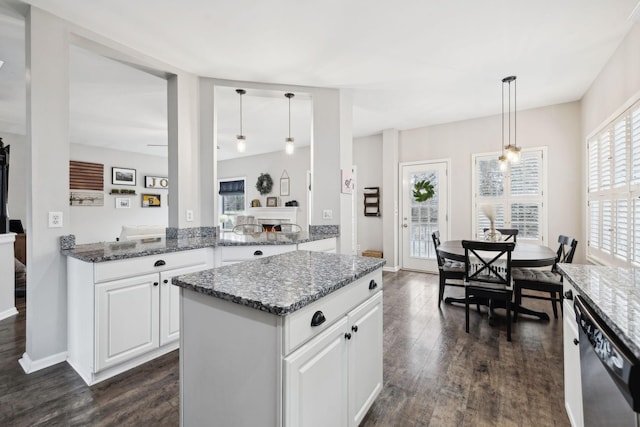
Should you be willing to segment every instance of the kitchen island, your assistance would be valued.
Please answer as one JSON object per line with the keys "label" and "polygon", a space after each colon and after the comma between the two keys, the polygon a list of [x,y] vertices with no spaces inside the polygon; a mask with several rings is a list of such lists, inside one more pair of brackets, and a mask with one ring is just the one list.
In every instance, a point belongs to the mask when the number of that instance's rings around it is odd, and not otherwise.
{"label": "kitchen island", "polygon": [[382,259],[306,251],[297,251],[175,277],[172,282],[181,288],[180,377],[182,425],[287,426],[357,426],[382,389]]}

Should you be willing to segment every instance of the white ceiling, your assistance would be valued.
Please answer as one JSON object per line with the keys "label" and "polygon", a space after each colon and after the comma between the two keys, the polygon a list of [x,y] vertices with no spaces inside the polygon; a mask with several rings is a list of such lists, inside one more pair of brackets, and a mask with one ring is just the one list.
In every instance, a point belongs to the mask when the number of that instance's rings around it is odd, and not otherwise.
{"label": "white ceiling", "polygon": [[[187,0],[176,2],[153,0],[83,0],[28,0],[27,2],[151,56],[198,75],[227,79],[341,88],[353,94],[353,135],[362,137],[389,128],[405,129],[490,115],[501,112],[501,77],[513,74],[518,76],[518,110],[580,99],[635,21],[629,18],[638,0],[447,0],[413,1],[327,0],[321,1],[297,0],[251,1]],[[13,57],[24,62],[24,53],[5,48],[6,38],[15,37],[1,19],[0,59],[6,62],[0,70],[0,123],[16,119],[9,100],[16,90],[2,79],[11,77]],[[280,118],[251,118],[251,98],[248,93],[244,100],[247,143],[251,143],[250,123],[265,121],[277,129],[277,135],[265,138],[283,144],[286,130],[286,99],[275,93],[275,98],[256,97],[256,102],[281,101],[277,106],[256,107],[256,111],[278,111]],[[117,107],[130,118],[149,122],[142,133],[147,137],[160,132],[159,114],[167,114],[157,107],[136,113],[128,111],[129,103]],[[231,87],[227,94],[229,124],[221,134],[230,144],[238,131],[238,104]],[[94,90],[104,89],[105,76],[97,68],[83,84]],[[113,138],[124,135],[134,138],[114,123],[107,127]],[[87,139],[92,129],[87,118],[84,131]],[[292,122],[301,124],[294,117],[294,105],[300,100],[292,100]],[[297,142],[304,138],[291,131]],[[131,109],[138,104],[130,97]]]}

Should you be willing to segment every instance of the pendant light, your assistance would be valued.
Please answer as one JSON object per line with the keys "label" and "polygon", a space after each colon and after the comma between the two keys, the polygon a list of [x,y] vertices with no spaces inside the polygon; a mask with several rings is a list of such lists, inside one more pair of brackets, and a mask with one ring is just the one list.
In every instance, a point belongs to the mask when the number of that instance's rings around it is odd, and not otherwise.
{"label": "pendant light", "polygon": [[285,97],[287,97],[289,101],[289,128],[288,137],[284,140],[286,141],[285,150],[286,154],[291,155],[294,153],[294,139],[291,135],[291,100],[295,95],[292,93],[285,93]]}
{"label": "pendant light", "polygon": [[236,136],[237,140],[237,151],[240,152],[245,152],[246,148],[246,137],[243,135],[242,130],[242,95],[246,94],[246,91],[243,89],[236,89],[236,93],[240,94],[239,95],[240,101],[239,106],[240,104],[240,134]]}
{"label": "pendant light", "polygon": [[[503,153],[499,159],[501,162],[501,169],[506,169],[506,162],[515,163],[520,160],[521,150],[517,145],[516,138],[517,121],[516,114],[517,89],[516,82],[516,76],[509,76],[502,79],[502,137]],[[505,103],[505,83],[508,89],[507,93],[508,101],[507,122],[506,126],[507,138],[507,146],[504,145],[505,133],[505,113],[504,109]],[[514,87],[513,91],[513,99],[511,93],[511,86],[512,82]],[[512,98],[513,100],[513,111],[512,112],[511,104]],[[506,156],[506,161],[502,158]]]}

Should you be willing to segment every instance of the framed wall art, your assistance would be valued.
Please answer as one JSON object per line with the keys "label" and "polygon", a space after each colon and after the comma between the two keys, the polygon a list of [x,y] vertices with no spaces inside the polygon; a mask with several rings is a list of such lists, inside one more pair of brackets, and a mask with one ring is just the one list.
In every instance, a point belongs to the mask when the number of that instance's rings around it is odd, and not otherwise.
{"label": "framed wall art", "polygon": [[115,207],[118,209],[126,208],[130,208],[131,207],[129,198],[121,197],[116,197],[115,200]]}
{"label": "framed wall art", "polygon": [[168,179],[167,177],[145,176],[145,188],[160,189],[168,189]]}
{"label": "framed wall art", "polygon": [[159,194],[142,194],[142,207],[160,207],[161,205],[161,195]]}
{"label": "framed wall art", "polygon": [[134,169],[121,168],[117,167],[112,167],[112,184],[117,185],[127,185],[136,186],[136,170]]}
{"label": "framed wall art", "polygon": [[277,207],[277,197],[267,197],[266,200],[266,206],[269,207]]}

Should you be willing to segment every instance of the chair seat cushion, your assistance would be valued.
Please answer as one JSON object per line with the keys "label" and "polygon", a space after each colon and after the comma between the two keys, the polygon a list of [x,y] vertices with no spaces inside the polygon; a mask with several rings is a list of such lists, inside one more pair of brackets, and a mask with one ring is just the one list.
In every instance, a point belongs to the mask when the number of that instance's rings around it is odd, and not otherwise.
{"label": "chair seat cushion", "polygon": [[465,267],[464,263],[456,261],[446,260],[443,266],[443,270],[445,271],[454,272],[459,272],[464,273],[465,271]]}
{"label": "chair seat cushion", "polygon": [[467,287],[488,290],[503,291],[507,292],[512,290],[512,287],[506,285],[501,283],[496,283],[470,280],[470,281],[466,283]]}
{"label": "chair seat cushion", "polygon": [[548,270],[540,270],[524,268],[512,268],[512,279],[515,281],[523,281],[543,283],[558,284],[562,284],[562,276],[558,273],[553,272]]}

